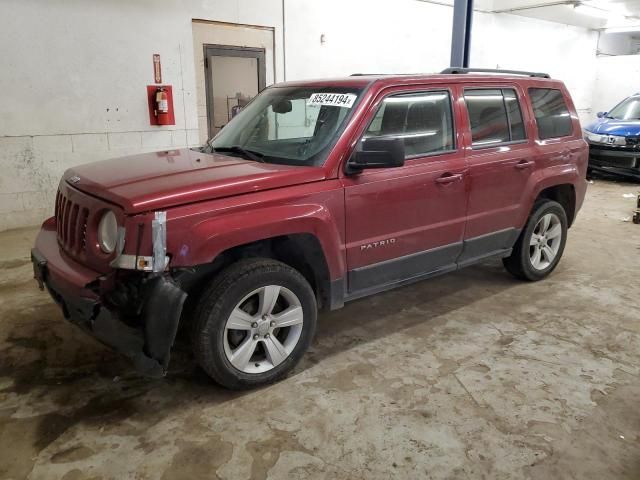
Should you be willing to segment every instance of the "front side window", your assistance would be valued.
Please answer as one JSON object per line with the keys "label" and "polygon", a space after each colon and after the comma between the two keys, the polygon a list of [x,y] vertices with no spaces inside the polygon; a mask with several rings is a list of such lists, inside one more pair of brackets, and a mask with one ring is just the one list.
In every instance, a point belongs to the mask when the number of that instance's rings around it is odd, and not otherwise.
{"label": "front side window", "polygon": [[556,138],[571,135],[573,130],[571,116],[560,90],[555,89],[533,88],[529,88],[529,94],[531,99],[540,139]]}
{"label": "front side window", "polygon": [[205,151],[225,153],[263,162],[306,166],[321,165],[344,129],[347,119],[354,109],[363,89],[344,87],[273,87],[264,91],[253,100],[204,147]]}
{"label": "front side window", "polygon": [[520,107],[515,91],[511,89],[467,89],[464,94],[470,123],[472,138],[472,146],[477,147],[493,146],[504,143],[526,140],[526,135]]}
{"label": "front side window", "polygon": [[453,150],[454,142],[453,125],[451,103],[449,93],[445,91],[430,91],[426,92],[393,95],[385,98],[376,113],[362,140],[374,137],[387,138],[403,138],[405,146],[405,156],[410,157],[440,153]]}

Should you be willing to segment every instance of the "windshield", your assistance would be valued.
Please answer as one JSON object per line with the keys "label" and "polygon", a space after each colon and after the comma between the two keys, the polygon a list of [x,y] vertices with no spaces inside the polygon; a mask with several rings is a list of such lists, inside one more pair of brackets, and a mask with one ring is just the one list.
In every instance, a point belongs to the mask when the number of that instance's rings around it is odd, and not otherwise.
{"label": "windshield", "polygon": [[345,87],[319,87],[275,87],[265,90],[253,100],[203,148],[208,152],[223,152],[256,161],[306,166],[322,165],[346,124],[346,120],[353,110],[362,90],[357,88]]}
{"label": "windshield", "polygon": [[606,116],[607,118],[611,118],[619,120],[640,120],[640,97],[634,96],[626,99],[611,110]]}

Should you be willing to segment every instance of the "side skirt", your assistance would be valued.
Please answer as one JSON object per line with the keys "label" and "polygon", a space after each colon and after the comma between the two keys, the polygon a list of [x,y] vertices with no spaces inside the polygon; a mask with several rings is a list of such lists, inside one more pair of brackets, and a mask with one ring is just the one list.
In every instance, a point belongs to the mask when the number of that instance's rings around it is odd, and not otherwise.
{"label": "side skirt", "polygon": [[[513,247],[520,233],[520,229],[510,228],[449,245],[381,262],[352,270],[348,272],[348,284],[351,291],[345,291],[339,287],[345,287],[341,279],[332,293],[338,298],[340,289],[344,292],[344,302],[361,298],[454,271],[480,262],[493,257],[505,257],[510,255]],[[334,296],[331,309],[342,307],[341,302]]]}
{"label": "side skirt", "polygon": [[458,268],[462,268],[477,263],[482,260],[496,256],[509,256],[513,246],[519,237],[521,230],[514,228],[509,228],[503,230],[468,239],[464,241],[464,247],[460,256],[457,260]]}
{"label": "side skirt", "polygon": [[354,269],[348,272],[348,284],[350,292],[363,292],[365,296],[369,291],[374,292],[381,286],[398,283],[409,279],[445,269],[450,271],[456,268],[455,262],[463,249],[463,241],[452,244],[396,258]]}

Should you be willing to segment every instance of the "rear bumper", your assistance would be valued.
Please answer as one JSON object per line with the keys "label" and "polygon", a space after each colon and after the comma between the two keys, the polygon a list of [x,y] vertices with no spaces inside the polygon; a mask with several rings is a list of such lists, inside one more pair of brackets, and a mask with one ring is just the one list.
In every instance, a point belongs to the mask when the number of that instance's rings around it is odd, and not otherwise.
{"label": "rear bumper", "polygon": [[131,326],[120,319],[117,311],[104,305],[98,292],[102,279],[101,274],[94,272],[64,256],[58,247],[55,228],[45,222],[37,238],[35,247],[31,253],[34,275],[41,289],[46,288],[54,300],[61,308],[65,318],[97,339],[130,359],[138,372],[146,376],[159,377],[165,375],[169,362],[170,352],[176,333],[186,294],[166,275],[149,276],[146,286],[140,317],[135,323],[138,327]]}

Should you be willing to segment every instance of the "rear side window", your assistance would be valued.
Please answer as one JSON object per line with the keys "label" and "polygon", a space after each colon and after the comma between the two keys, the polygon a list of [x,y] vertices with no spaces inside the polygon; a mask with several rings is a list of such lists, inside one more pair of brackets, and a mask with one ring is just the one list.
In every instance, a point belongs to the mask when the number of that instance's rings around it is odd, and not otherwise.
{"label": "rear side window", "polygon": [[404,139],[406,157],[433,154],[454,150],[454,138],[451,103],[449,93],[445,91],[431,91],[417,93],[393,95],[384,99],[362,139],[374,137],[399,138]]}
{"label": "rear side window", "polygon": [[464,94],[470,122],[472,137],[472,145],[476,147],[493,146],[499,144],[525,140],[526,136],[519,102],[514,89],[467,89]]}
{"label": "rear side window", "polygon": [[560,90],[555,89],[529,88],[529,94],[531,99],[540,139],[556,138],[571,135],[573,130],[571,117],[562,94]]}

